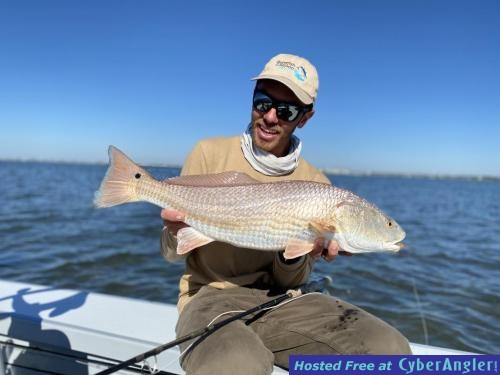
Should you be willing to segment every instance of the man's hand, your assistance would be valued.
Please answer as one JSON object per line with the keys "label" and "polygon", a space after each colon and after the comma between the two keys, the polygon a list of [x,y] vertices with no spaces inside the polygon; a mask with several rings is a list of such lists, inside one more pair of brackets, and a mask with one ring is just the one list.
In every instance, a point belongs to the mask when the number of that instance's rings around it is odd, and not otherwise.
{"label": "man's hand", "polygon": [[182,228],[189,226],[184,223],[185,217],[185,213],[172,209],[162,209],[160,215],[163,220],[164,224],[164,230],[168,230],[173,236],[176,236],[178,231]]}
{"label": "man's hand", "polygon": [[323,238],[318,238],[315,242],[313,250],[309,254],[313,259],[318,260],[321,256],[325,261],[329,262],[333,261],[337,255],[345,255],[349,256],[353,254],[346,252],[341,249],[337,242],[333,240],[329,242],[327,247],[325,249],[325,242]]}

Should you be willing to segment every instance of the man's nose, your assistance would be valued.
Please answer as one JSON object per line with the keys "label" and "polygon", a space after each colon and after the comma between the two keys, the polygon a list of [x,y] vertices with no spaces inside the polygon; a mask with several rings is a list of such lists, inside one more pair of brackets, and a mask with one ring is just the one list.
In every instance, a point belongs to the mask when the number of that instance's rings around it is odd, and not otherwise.
{"label": "man's nose", "polygon": [[278,122],[277,112],[275,108],[271,108],[268,112],[265,113],[263,117],[266,123],[271,124],[277,124]]}

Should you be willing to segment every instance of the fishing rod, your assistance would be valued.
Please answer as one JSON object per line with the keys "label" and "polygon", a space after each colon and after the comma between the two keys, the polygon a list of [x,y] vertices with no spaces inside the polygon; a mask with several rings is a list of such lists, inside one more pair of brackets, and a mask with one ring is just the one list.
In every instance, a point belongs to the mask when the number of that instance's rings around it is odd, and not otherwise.
{"label": "fishing rod", "polygon": [[[94,375],[106,375],[114,373],[129,366],[142,361],[149,357],[154,356],[166,350],[189,340],[199,337],[208,335],[228,324],[234,321],[256,312],[262,311],[278,305],[282,302],[293,297],[295,295],[290,291],[271,300],[225,319],[216,323],[212,323],[205,327],[169,342],[161,345],[127,360],[119,363]],[[313,282],[299,288],[300,294],[303,295],[321,290],[322,288],[319,282]]]}

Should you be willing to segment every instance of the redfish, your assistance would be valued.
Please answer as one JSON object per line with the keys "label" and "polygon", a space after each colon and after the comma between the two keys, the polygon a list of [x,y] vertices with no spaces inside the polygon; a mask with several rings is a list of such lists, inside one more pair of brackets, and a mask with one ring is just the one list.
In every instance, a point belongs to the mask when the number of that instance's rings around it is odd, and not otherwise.
{"label": "redfish", "polygon": [[177,236],[178,242],[177,253],[183,254],[213,241],[227,242],[238,247],[268,251],[284,251],[284,258],[291,259],[309,253],[313,248],[316,239],[335,240],[343,250],[352,253],[377,252],[398,252],[403,246],[402,241],[405,237],[405,233],[398,223],[371,203],[349,191],[324,183],[301,181],[281,181],[262,183],[243,173],[237,172],[177,177],[161,181],[154,178],[115,147],[110,146],[109,151],[110,164],[99,189],[95,195],[94,203],[96,207],[108,207],[131,202],[144,201],[166,208],[172,208],[186,213],[185,222],[190,226],[179,230]]}

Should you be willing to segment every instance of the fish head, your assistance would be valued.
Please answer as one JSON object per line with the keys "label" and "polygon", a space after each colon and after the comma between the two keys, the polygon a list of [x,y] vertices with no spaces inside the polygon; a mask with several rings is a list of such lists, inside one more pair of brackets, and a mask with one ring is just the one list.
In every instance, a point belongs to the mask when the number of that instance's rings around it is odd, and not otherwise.
{"label": "fish head", "polygon": [[396,252],[403,248],[401,241],[405,238],[405,232],[395,220],[385,214],[378,208],[364,200],[357,202],[344,202],[338,205],[335,210],[334,216],[336,231],[334,238],[338,241],[341,248],[346,251],[354,253],[381,251]]}

